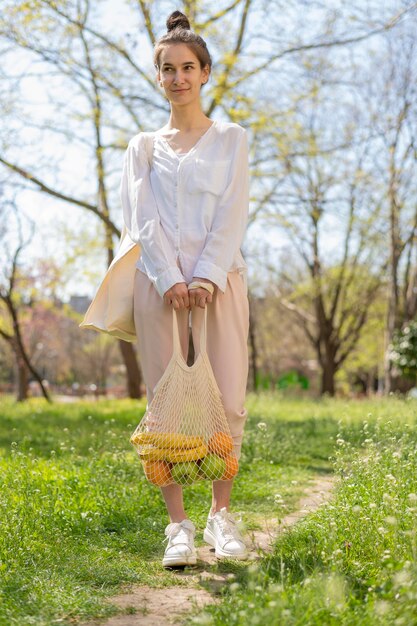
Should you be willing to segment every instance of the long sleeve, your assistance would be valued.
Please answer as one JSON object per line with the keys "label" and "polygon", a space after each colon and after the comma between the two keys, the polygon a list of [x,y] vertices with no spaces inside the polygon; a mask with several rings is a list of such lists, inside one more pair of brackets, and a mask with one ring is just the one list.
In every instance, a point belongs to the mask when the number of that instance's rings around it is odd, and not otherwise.
{"label": "long sleeve", "polygon": [[168,239],[162,226],[150,180],[150,171],[144,135],[140,134],[138,138],[130,141],[125,153],[122,176],[119,191],[123,212],[124,223],[131,239],[140,245],[142,249],[142,258],[147,274],[161,297],[170,287],[179,282],[186,282],[177,264],[174,247]]}
{"label": "long sleeve", "polygon": [[227,283],[227,274],[235,256],[242,244],[248,221],[249,199],[249,181],[248,146],[246,130],[242,129],[236,145],[232,161],[229,183],[222,196],[213,221],[210,231],[207,236],[204,248],[198,260],[193,273],[195,277],[207,278],[216,284],[224,294]]}

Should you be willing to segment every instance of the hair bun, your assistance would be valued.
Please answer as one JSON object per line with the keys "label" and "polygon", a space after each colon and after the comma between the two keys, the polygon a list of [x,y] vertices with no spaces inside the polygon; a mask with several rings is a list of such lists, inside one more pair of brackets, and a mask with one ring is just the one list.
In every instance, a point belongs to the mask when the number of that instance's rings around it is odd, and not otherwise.
{"label": "hair bun", "polygon": [[176,28],[186,29],[187,30],[191,30],[190,23],[188,19],[184,14],[177,10],[172,13],[167,19],[166,24],[168,32],[172,31]]}

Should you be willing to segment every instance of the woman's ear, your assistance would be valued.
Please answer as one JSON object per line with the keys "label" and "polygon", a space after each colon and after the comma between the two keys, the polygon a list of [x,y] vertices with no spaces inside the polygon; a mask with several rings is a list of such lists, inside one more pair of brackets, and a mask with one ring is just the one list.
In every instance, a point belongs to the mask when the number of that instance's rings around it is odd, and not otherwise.
{"label": "woman's ear", "polygon": [[203,68],[202,73],[202,80],[201,84],[203,85],[207,83],[209,79],[210,73],[210,68],[208,64]]}

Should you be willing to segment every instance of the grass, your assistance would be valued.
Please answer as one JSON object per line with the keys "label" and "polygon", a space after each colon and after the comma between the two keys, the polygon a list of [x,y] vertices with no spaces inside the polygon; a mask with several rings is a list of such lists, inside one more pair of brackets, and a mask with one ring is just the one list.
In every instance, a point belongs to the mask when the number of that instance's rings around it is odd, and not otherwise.
{"label": "grass", "polygon": [[[119,611],[103,601],[129,583],[154,586],[189,585],[189,581],[161,568],[163,530],[168,520],[159,490],[148,483],[128,438],[145,411],[145,402],[123,401],[48,405],[39,399],[20,405],[5,399],[0,407],[0,467],[2,486],[0,497],[0,624],[5,626],[73,624],[95,617],[109,616]],[[399,400],[364,402],[290,400],[267,392],[259,396],[249,394],[246,405],[249,413],[238,479],[235,483],[233,509],[242,512],[247,528],[256,528],[262,516],[279,517],[293,510],[304,487],[317,473],[343,472],[357,483],[367,477],[361,465],[365,449],[372,472],[378,473],[377,451],[405,429],[410,441],[402,441],[403,455],[414,440],[416,404]],[[257,571],[249,571],[246,565],[219,564],[219,569],[228,568],[236,574],[236,581],[226,589],[222,605],[196,617],[206,624],[254,624],[259,615],[265,616],[260,623],[321,624],[342,622],[299,621],[283,612],[301,610],[300,597],[322,599],[325,585],[338,590],[351,583],[360,608],[364,603],[363,586],[357,587],[355,568],[345,571],[340,563],[363,560],[376,573],[372,549],[352,559],[353,548],[345,548],[344,540],[355,546],[358,539],[344,532],[340,538],[330,522],[339,519],[343,496],[350,506],[365,506],[346,478],[331,509],[322,509],[279,541],[273,556],[263,560]],[[202,483],[185,489],[186,510],[201,531],[204,525],[210,500],[210,485]],[[379,479],[385,493],[399,492],[399,485],[385,478],[403,464],[389,454]],[[411,561],[406,581],[414,580],[414,560],[410,538],[401,550],[401,563]],[[361,520],[372,548],[378,535],[374,525]],[[334,560],[333,552],[342,550],[336,570],[330,568]],[[389,537],[403,526],[387,523]],[[380,502],[372,486],[376,508],[371,515],[380,511]],[[369,432],[363,432],[363,420],[368,415]],[[399,556],[395,551],[390,562],[396,563]],[[411,505],[404,495],[401,506]],[[390,510],[384,517],[399,517]],[[395,416],[394,426],[385,424]],[[345,519],[353,519],[350,508]],[[361,519],[358,509],[353,516]]]}
{"label": "grass", "polygon": [[[354,404],[340,423],[332,461],[340,482],[332,500],[279,538],[272,554],[255,565],[241,571],[225,591],[223,601],[219,606],[208,609],[193,620],[192,624],[219,625],[286,625],[412,626],[417,624],[417,452],[416,403],[392,401],[376,405],[364,420],[359,432],[354,422],[358,406]],[[387,419],[388,412],[393,419]]]}

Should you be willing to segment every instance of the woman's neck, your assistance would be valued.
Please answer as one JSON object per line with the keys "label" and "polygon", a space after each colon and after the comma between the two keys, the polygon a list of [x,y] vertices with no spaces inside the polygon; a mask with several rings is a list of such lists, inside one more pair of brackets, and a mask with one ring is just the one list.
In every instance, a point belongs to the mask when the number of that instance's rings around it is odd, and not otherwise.
{"label": "woman's neck", "polygon": [[191,110],[185,107],[174,109],[172,106],[170,117],[166,126],[166,128],[175,129],[186,132],[194,129],[207,127],[211,121],[204,113],[201,108]]}

